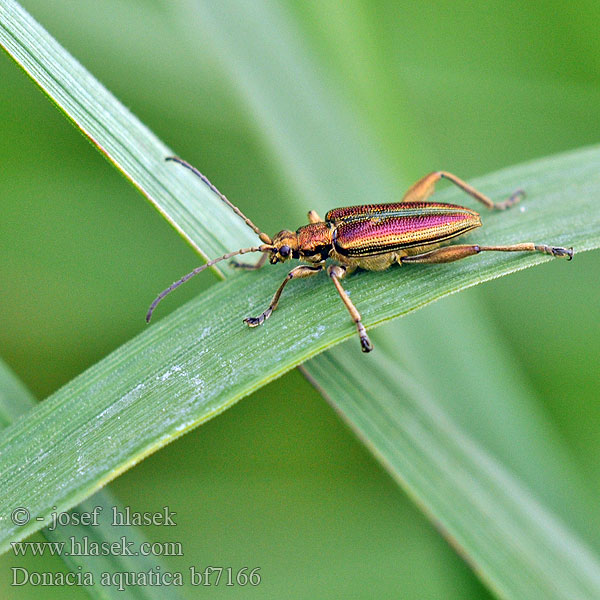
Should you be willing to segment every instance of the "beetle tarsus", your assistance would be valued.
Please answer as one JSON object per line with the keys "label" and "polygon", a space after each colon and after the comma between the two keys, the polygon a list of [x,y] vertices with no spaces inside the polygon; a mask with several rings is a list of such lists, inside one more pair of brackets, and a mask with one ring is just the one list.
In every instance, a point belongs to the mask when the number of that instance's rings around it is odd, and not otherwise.
{"label": "beetle tarsus", "polygon": [[263,324],[266,319],[271,315],[273,309],[270,307],[258,317],[249,317],[242,320],[250,327],[256,327]]}
{"label": "beetle tarsus", "polygon": [[369,338],[365,328],[361,321],[357,321],[357,328],[360,339],[361,345],[361,350],[366,353],[367,353],[373,350],[373,346]]}
{"label": "beetle tarsus", "polygon": [[567,257],[567,260],[572,260],[574,252],[573,253],[573,248],[552,247],[552,252],[553,256],[560,257]]}
{"label": "beetle tarsus", "polygon": [[373,350],[373,346],[369,338],[365,335],[360,337],[361,345],[361,350],[366,353],[370,352]]}
{"label": "beetle tarsus", "polygon": [[495,210],[505,210],[513,206],[521,201],[526,195],[525,191],[522,189],[516,189],[506,200],[499,202],[495,202],[491,208]]}
{"label": "beetle tarsus", "polygon": [[567,260],[572,260],[574,254],[573,247],[568,248],[548,246],[546,245],[536,245],[535,248],[537,250],[555,257],[567,257]]}
{"label": "beetle tarsus", "polygon": [[230,266],[236,269],[254,270],[256,269],[255,265],[238,261],[234,260],[233,260],[229,262]]}
{"label": "beetle tarsus", "polygon": [[506,204],[506,208],[510,207],[519,202],[527,195],[523,189],[517,189],[511,195],[505,203]]}
{"label": "beetle tarsus", "polygon": [[263,252],[263,253],[257,262],[253,264],[249,263],[242,262],[235,260],[230,261],[230,264],[233,268],[247,270],[256,270],[261,268],[265,263],[268,257],[268,252]]}

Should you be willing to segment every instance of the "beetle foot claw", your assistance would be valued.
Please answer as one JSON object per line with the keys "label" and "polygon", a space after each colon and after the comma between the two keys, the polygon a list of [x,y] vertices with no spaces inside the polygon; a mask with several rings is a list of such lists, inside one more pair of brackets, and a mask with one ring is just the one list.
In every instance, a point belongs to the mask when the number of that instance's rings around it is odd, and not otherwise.
{"label": "beetle foot claw", "polygon": [[522,189],[517,189],[504,201],[495,203],[492,207],[498,210],[505,210],[511,207],[521,201],[526,195],[525,191]]}
{"label": "beetle foot claw", "polygon": [[568,260],[572,260],[574,252],[573,253],[573,248],[552,247],[551,249],[552,253],[553,256],[558,257],[562,257],[566,256]]}
{"label": "beetle foot claw", "polygon": [[545,244],[540,246],[536,246],[536,250],[540,251],[555,257],[567,257],[568,260],[572,260],[574,252],[572,247],[568,248],[547,246]]}
{"label": "beetle foot claw", "polygon": [[366,334],[365,335],[360,337],[361,345],[361,350],[366,353],[370,352],[373,350],[373,346],[370,340]]}
{"label": "beetle foot claw", "polygon": [[517,203],[518,202],[523,199],[526,195],[526,194],[525,190],[521,189],[516,189],[511,195],[508,200],[511,204]]}
{"label": "beetle foot claw", "polygon": [[272,310],[273,309],[269,308],[258,317],[250,317],[243,319],[243,322],[247,324],[248,326],[253,328],[259,326],[272,314]]}

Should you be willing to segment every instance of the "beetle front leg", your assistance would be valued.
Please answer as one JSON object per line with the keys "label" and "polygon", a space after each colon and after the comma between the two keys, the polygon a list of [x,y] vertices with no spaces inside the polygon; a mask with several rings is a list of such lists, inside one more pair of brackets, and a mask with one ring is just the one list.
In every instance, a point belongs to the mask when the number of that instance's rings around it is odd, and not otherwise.
{"label": "beetle front leg", "polygon": [[373,348],[373,346],[362,323],[361,315],[360,314],[350,299],[347,293],[342,286],[340,281],[346,274],[346,268],[338,265],[332,265],[327,268],[327,273],[331,278],[341,298],[349,312],[352,319],[356,325],[361,344],[361,348],[363,352],[370,352]]}
{"label": "beetle front leg", "polygon": [[513,245],[497,246],[463,245],[455,245],[438,248],[425,253],[409,256],[404,256],[399,259],[402,264],[409,263],[446,263],[458,260],[486,251],[515,252],[541,252],[556,257],[567,257],[570,261],[573,257],[573,248],[566,248],[543,245],[538,245],[531,243],[522,243]]}
{"label": "beetle front leg", "polygon": [[236,269],[251,270],[256,270],[261,268],[265,263],[268,257],[268,255],[265,251],[259,259],[255,264],[251,264],[240,262],[236,260],[230,261],[230,265]]}
{"label": "beetle front leg", "polygon": [[442,178],[447,179],[490,209],[499,210],[505,210],[518,202],[523,198],[525,194],[523,190],[517,190],[506,200],[502,202],[494,202],[489,198],[456,176],[451,173],[443,171],[439,171],[428,174],[411,186],[404,196],[401,202],[413,202],[424,201],[434,192],[435,184]]}
{"label": "beetle front leg", "polygon": [[245,318],[244,321],[249,327],[255,327],[262,324],[271,314],[276,309],[282,292],[288,282],[292,279],[309,277],[319,272],[323,269],[323,266],[311,266],[301,265],[291,270],[277,290],[273,297],[269,306],[260,316]]}

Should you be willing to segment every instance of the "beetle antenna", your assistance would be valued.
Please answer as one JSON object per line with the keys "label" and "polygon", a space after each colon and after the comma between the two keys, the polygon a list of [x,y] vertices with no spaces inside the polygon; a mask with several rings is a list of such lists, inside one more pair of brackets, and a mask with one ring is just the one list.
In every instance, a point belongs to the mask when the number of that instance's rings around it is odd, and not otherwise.
{"label": "beetle antenna", "polygon": [[254,252],[268,252],[272,250],[274,246],[264,245],[260,245],[262,246],[246,248],[225,254],[222,256],[209,261],[205,264],[198,267],[175,282],[159,294],[150,306],[146,316],[146,322],[149,323],[155,308],[165,296],[184,283],[207,268],[212,266],[217,263],[237,255]]}
{"label": "beetle antenna", "polygon": [[221,200],[233,210],[235,214],[242,218],[247,225],[255,232],[264,243],[268,244],[272,244],[272,241],[270,237],[262,231],[234,205],[211,183],[209,179],[196,168],[186,161],[176,156],[169,156],[164,160],[177,162],[191,171],[197,176],[215,193],[219,196]]}

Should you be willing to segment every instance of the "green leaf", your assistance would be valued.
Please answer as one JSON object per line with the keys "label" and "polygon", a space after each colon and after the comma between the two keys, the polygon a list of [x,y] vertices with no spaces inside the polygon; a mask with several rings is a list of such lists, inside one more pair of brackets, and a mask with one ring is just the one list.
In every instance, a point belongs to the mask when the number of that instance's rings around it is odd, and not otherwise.
{"label": "green leaf", "polygon": [[5,428],[35,405],[34,398],[23,384],[5,364],[0,359],[0,429]]}
{"label": "green leaf", "polygon": [[[250,7],[234,0],[197,5],[200,19],[184,21],[191,29],[201,26],[240,97],[251,106],[258,135],[266,141],[273,161],[280,163],[289,180],[301,182],[297,190],[306,205],[324,210],[340,203],[352,204],[399,196],[383,165],[391,163],[402,170],[425,145],[438,146],[422,131],[413,132],[421,111],[401,106],[404,98],[435,96],[457,73],[419,68],[411,83],[404,80],[386,106],[378,106],[381,97],[394,89],[397,62],[373,54],[387,46],[374,38],[386,29],[370,30],[375,13],[357,4],[338,9],[334,2],[312,5],[299,19],[314,19],[313,27],[301,32],[281,7],[259,1]],[[508,597],[517,590],[538,598],[540,588],[573,589],[571,572],[564,573],[565,585],[558,581],[570,563],[561,551],[560,538],[554,537],[547,557],[530,556],[513,574],[504,569],[503,550],[520,545],[535,549],[534,539],[540,539],[561,518],[571,529],[570,536],[588,538],[596,523],[595,500],[562,438],[505,344],[489,325],[485,307],[479,305],[471,300],[437,305],[399,325],[374,334],[377,350],[400,365],[407,364],[434,396],[438,413],[450,415],[501,467],[514,475],[513,485],[533,495],[549,516],[549,523],[528,523],[532,528],[499,535],[492,523],[488,537],[506,546],[491,556],[481,520],[461,520],[460,529],[424,486],[411,488],[411,495],[430,508],[433,521],[448,535],[484,581]],[[343,377],[345,363],[355,364],[356,342],[352,340],[303,366],[319,388],[327,390],[332,400],[378,457],[393,445],[398,433],[388,427],[389,438],[363,425],[352,410],[352,382]],[[373,423],[379,418],[381,388],[392,389],[396,397],[419,402],[414,387],[377,369],[378,377],[365,377],[368,384],[360,387],[360,403]],[[391,127],[400,134],[396,148],[410,147],[395,161],[382,152],[374,159],[364,150],[382,145],[367,136],[357,144],[353,129],[372,120],[375,113],[387,131],[380,141],[387,143]],[[344,57],[335,65],[347,70],[344,80],[336,70],[324,70],[331,55],[313,57],[310,36],[322,37]],[[404,488],[412,479],[403,462],[385,463]],[[358,82],[362,85],[357,102],[351,93],[340,99],[333,92]],[[443,459],[425,473],[433,481],[446,477]],[[557,195],[580,176],[575,167],[569,180],[566,170],[556,189]],[[519,222],[506,222],[505,238],[526,233]],[[557,310],[565,310],[571,299],[557,293]],[[347,107],[355,102],[356,119],[348,119]],[[439,155],[432,151],[428,163],[439,165]],[[465,457],[465,468],[470,468],[476,457]],[[356,372],[370,372],[362,360]],[[513,507],[527,521],[525,507]],[[420,89],[428,75],[435,83]],[[336,377],[339,385],[327,386],[328,378]],[[345,28],[341,40],[330,34]],[[329,373],[322,374],[323,363],[332,367]],[[537,93],[529,87],[522,97]],[[459,508],[463,499],[456,493]],[[477,479],[472,485],[486,485]],[[554,571],[549,565],[563,565]],[[564,210],[571,209],[565,198]],[[394,407],[400,413],[400,401]]]}
{"label": "green leaf", "polygon": [[[600,593],[600,562],[597,556],[563,523],[531,494],[530,490],[462,430],[457,427],[409,374],[383,354],[366,370],[360,354],[342,351],[341,356],[329,352],[311,363],[311,374],[318,376],[317,387],[330,398],[336,398],[333,404],[392,475],[431,519],[442,524],[442,530],[453,546],[467,550],[465,557],[500,597],[552,599],[569,598],[597,598]],[[408,390],[408,394],[398,395],[399,388]]]}
{"label": "green leaf", "polygon": [[[153,543],[147,539],[140,528],[128,524],[112,526],[113,510],[126,515],[125,508],[108,489],[103,489],[75,507],[70,513],[86,513],[98,515],[97,525],[59,525],[51,530],[47,528],[42,529],[43,535],[52,543],[64,545],[69,553],[71,546],[82,553],[66,555],[62,552],[61,557],[75,573],[91,573],[95,585],[83,587],[91,596],[103,600],[122,598],[124,590],[128,597],[144,600],[176,600],[182,598],[177,585],[127,585],[127,578],[147,576],[148,580],[159,578],[173,572],[160,556],[146,555]],[[136,555],[120,554],[121,544]],[[93,554],[95,548],[104,549],[104,554],[98,555]],[[105,578],[114,574],[114,578],[109,586]],[[107,553],[106,548],[114,548],[114,544],[118,546],[118,550]],[[172,546],[170,552],[178,552],[177,548]],[[169,548],[163,544],[161,548]],[[159,546],[155,546],[155,553]]]}
{"label": "green leaf", "polygon": [[[173,164],[165,162],[165,157],[175,154],[164,144],[67,52],[29,15],[13,0],[0,0],[0,44],[9,54],[106,157],[125,175],[185,239],[199,252],[211,257],[222,254],[230,248],[227,243],[247,245],[255,242],[254,236],[242,221],[229,219],[229,210],[206,186]],[[201,214],[195,209],[200,201],[213,219],[209,228],[201,220]]]}
{"label": "green leaf", "polygon": [[[240,322],[241,317],[262,311],[285,272],[280,266],[261,273],[245,274],[210,290],[128,344],[66,386],[8,430],[0,446],[0,499],[4,508],[17,498],[31,498],[32,511],[47,518],[51,504],[66,508],[182,432],[213,416],[247,393],[336,342],[356,334],[330,283],[323,277],[297,282],[284,296],[280,310],[260,330],[248,331]],[[599,247],[598,210],[594,204],[600,185],[595,169],[600,151],[593,148],[504,171],[473,183],[494,197],[501,197],[518,187],[526,187],[529,196],[521,208],[502,214],[484,215],[485,228],[477,233],[477,243],[505,243],[528,240],[575,246],[577,251]],[[443,296],[491,278],[546,260],[540,256],[494,256],[490,254],[454,265],[392,269],[386,273],[358,273],[345,284],[369,326],[398,316]],[[0,22],[7,15],[20,26],[0,30],[3,39],[13,43],[12,52],[23,50],[13,44],[25,22],[40,47],[28,41],[25,52],[42,70],[27,66],[40,85],[45,85],[44,70],[52,74],[47,90],[54,81],[67,81],[58,75],[73,66],[63,56],[44,62],[48,35],[33,27],[13,3],[3,2],[15,13],[0,12]],[[512,576],[497,563],[505,554],[485,555],[470,535],[485,537],[486,529],[472,528],[464,521],[444,524],[448,531],[461,530],[457,537],[490,582]],[[213,228],[216,220],[226,225],[223,241],[230,233],[231,213],[223,212],[223,222],[203,205],[197,208],[199,227]],[[378,354],[385,356],[383,343],[371,357],[361,356],[355,339],[352,345],[362,369],[377,372]],[[595,559],[576,541],[575,556],[591,574],[583,581],[594,584]],[[187,173],[180,177],[191,187],[176,194],[185,204],[202,189]],[[420,396],[410,383],[395,379],[394,393],[409,391],[409,398]],[[104,114],[91,95],[85,97],[87,110],[102,122]],[[133,138],[123,134],[127,151],[133,156],[146,151]],[[528,521],[526,546],[536,548],[529,542],[547,538]],[[520,519],[531,515],[524,503],[501,507],[506,515],[514,508]],[[27,532],[0,528],[3,543]],[[449,189],[438,198],[462,203],[465,199]],[[162,156],[157,152],[152,170],[170,184],[168,175],[158,170]],[[116,130],[136,129],[128,112]],[[532,561],[519,579],[520,586],[539,566]],[[548,569],[542,578],[531,577],[538,590],[547,588]],[[571,578],[559,584],[560,591],[577,589]],[[365,183],[356,177],[354,195],[363,195]],[[507,481],[500,475],[485,490],[494,490]],[[569,564],[553,554],[544,565]],[[296,181],[306,182],[309,169],[307,162]],[[75,118],[77,105],[64,104]],[[516,483],[513,488],[523,501],[522,488]],[[431,496],[435,491],[423,486],[420,492]],[[287,161],[291,164],[295,158],[288,146]],[[397,431],[379,442],[389,444]],[[552,268],[570,268],[556,261]],[[353,148],[340,144],[350,156]],[[49,94],[59,98],[60,87]],[[498,589],[514,589],[504,582]],[[440,516],[451,519],[450,510]],[[315,312],[314,306],[329,308]],[[479,455],[473,448],[471,460]]]}
{"label": "green leaf", "polygon": [[[59,525],[52,528],[43,528],[42,533],[48,541],[57,544],[64,544],[65,548],[77,547],[89,550],[79,555],[68,551],[60,553],[60,557],[71,569],[74,573],[92,573],[94,585],[82,587],[91,597],[100,599],[121,598],[122,594],[117,585],[101,585],[102,573],[140,573],[157,572],[157,567],[164,572],[169,571],[161,558],[154,556],[145,556],[141,553],[134,556],[126,556],[117,552],[103,555],[93,555],[91,548],[96,544],[101,548],[120,541],[122,537],[129,543],[128,548],[136,551],[147,541],[138,528],[128,525],[112,527],[110,523],[113,508],[122,513],[124,508],[107,488],[95,494],[74,509],[75,513],[92,513],[97,507],[101,507],[97,525]],[[8,367],[0,359],[0,413],[4,418],[0,425],[1,431],[18,417],[26,414],[36,404],[33,396]],[[127,587],[128,596],[142,599],[165,598],[180,598],[176,587],[164,586],[157,588],[150,586]]]}
{"label": "green leaf", "polygon": [[[62,511],[82,500],[118,474],[189,429],[209,419],[255,389],[333,344],[355,335],[354,328],[332,285],[324,276],[298,282],[283,299],[280,308],[264,326],[252,331],[240,322],[243,316],[258,314],[268,303],[272,291],[284,277],[284,264],[258,273],[246,273],[214,286],[107,357],[32,410],[27,417],[5,430],[0,446],[0,503],[2,507],[1,548],[5,549],[8,540],[22,537],[41,526],[37,522],[17,530],[8,520],[7,508],[27,497],[32,514],[43,516],[46,523],[53,505]],[[482,244],[523,239],[546,240],[586,249],[600,245],[597,195],[600,191],[600,177],[596,168],[600,150],[589,149],[526,165],[488,177],[476,184],[498,196],[500,189],[513,189],[519,181],[530,191],[525,210],[491,215],[477,240]],[[357,273],[345,284],[369,327],[406,313],[438,298],[484,281],[549,259],[542,255],[504,256],[491,254],[452,265],[401,267],[378,273]],[[362,357],[365,370],[373,367],[379,359],[376,352]],[[555,268],[569,268],[568,263],[556,261]],[[331,307],[326,311],[314,311],[315,306]],[[458,200],[458,195],[447,194],[447,199]]]}

